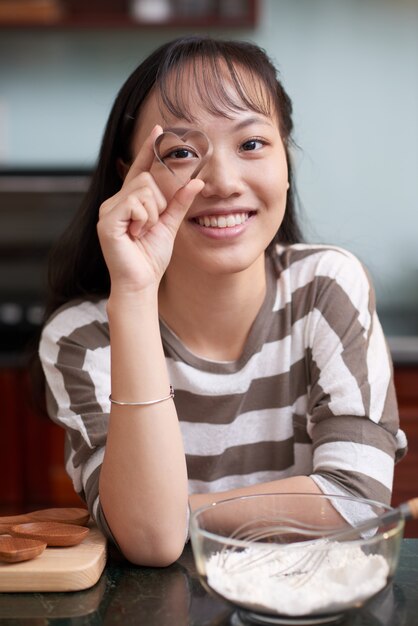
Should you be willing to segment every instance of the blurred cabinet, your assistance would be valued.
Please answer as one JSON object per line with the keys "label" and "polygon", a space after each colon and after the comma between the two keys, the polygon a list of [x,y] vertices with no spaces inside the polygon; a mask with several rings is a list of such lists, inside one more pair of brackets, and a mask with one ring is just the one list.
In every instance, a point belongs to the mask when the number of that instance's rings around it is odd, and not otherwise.
{"label": "blurred cabinet", "polygon": [[230,27],[251,28],[256,25],[258,13],[258,0],[91,0],[87,2],[83,0],[0,0],[0,26],[24,27],[93,28],[116,28],[158,26],[181,27]]}
{"label": "blurred cabinet", "polygon": [[[406,366],[397,365],[395,369],[395,385],[398,399],[401,427],[404,431],[408,439],[408,455],[396,465],[393,496],[393,504],[396,505],[418,495],[418,366]],[[407,524],[405,536],[418,537],[418,520]]]}
{"label": "blurred cabinet", "polygon": [[17,512],[45,506],[78,506],[82,504],[81,500],[74,491],[72,484],[64,469],[64,431],[45,416],[40,414],[31,404],[31,397],[27,373],[22,368],[2,368],[0,372],[0,395],[3,407],[0,420],[0,508],[9,512]]}

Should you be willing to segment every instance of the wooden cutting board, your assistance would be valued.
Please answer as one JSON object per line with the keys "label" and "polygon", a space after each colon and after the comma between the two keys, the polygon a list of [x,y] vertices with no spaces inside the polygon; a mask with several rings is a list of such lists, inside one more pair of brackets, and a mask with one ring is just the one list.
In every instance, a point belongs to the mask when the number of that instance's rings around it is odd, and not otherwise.
{"label": "wooden cutting board", "polygon": [[22,592],[75,591],[86,589],[92,586],[98,581],[106,563],[106,539],[95,525],[91,525],[89,534],[78,546],[59,548],[48,547],[40,556],[28,561],[14,564],[0,563],[0,592]]}

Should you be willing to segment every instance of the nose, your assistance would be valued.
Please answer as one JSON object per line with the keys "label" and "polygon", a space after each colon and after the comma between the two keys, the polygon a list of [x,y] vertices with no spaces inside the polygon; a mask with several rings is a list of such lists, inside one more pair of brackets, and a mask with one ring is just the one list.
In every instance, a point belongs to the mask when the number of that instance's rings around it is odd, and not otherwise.
{"label": "nose", "polygon": [[199,174],[199,178],[203,180],[205,185],[201,193],[202,196],[208,198],[214,196],[225,198],[242,193],[245,185],[240,169],[239,164],[235,158],[230,156],[225,152],[218,150],[213,153]]}

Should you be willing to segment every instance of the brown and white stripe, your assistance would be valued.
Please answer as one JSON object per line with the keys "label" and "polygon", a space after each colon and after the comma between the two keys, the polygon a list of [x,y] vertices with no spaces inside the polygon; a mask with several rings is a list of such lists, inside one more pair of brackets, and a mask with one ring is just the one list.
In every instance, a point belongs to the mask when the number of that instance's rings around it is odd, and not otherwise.
{"label": "brown and white stripe", "polygon": [[[399,429],[390,355],[375,311],[374,295],[367,274],[358,260],[346,251],[335,247],[298,244],[291,246],[278,246],[274,255],[266,260],[267,286],[266,298],[250,332],[243,354],[234,362],[215,362],[203,359],[190,352],[162,321],[161,332],[185,448],[190,492],[220,491],[294,475],[311,475],[324,492],[348,493],[388,502],[392,486],[394,459],[402,456],[406,448],[405,436]],[[50,416],[67,430],[67,468],[76,489],[85,499],[99,522],[107,531],[98,496],[98,480],[105,447],[109,411],[110,375],[110,345],[105,300],[72,302],[57,312],[45,327],[40,346],[40,354],[47,380]]]}

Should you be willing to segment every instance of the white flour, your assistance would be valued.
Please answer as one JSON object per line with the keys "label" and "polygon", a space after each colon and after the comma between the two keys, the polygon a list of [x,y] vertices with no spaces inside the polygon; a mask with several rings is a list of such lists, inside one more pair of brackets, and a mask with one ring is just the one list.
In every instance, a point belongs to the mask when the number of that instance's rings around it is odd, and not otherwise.
{"label": "white flour", "polygon": [[320,551],[307,547],[302,549],[283,546],[270,547],[257,545],[240,552],[231,549],[213,554],[207,563],[207,581],[210,587],[229,600],[252,609],[262,609],[288,615],[305,615],[315,612],[333,611],[352,606],[376,593],[386,585],[389,569],[386,559],[379,555],[367,555],[357,546],[351,547],[333,542],[323,542]]}

